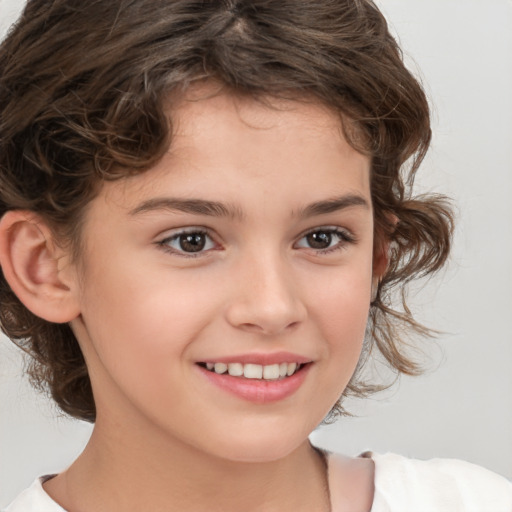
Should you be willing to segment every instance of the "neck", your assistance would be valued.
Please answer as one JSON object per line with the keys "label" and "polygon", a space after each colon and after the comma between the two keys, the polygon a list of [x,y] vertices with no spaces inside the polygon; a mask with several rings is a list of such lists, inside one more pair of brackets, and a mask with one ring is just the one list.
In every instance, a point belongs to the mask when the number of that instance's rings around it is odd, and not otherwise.
{"label": "neck", "polygon": [[91,440],[82,454],[68,470],[44,485],[47,492],[69,512],[125,512],[145,510],[166,511],[170,508],[184,512],[218,508],[226,512],[248,512],[264,510],[270,512],[329,510],[326,469],[324,459],[307,441],[282,459],[263,462],[242,462],[223,459],[200,451],[156,432],[149,436],[136,436],[136,429],[111,428],[97,422]]}

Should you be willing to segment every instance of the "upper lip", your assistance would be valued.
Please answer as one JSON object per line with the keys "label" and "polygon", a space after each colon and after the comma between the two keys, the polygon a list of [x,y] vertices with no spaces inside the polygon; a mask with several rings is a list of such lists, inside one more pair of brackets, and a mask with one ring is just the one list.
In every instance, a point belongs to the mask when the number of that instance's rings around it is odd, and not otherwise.
{"label": "upper lip", "polygon": [[254,364],[258,364],[263,366],[268,365],[285,363],[294,363],[303,364],[312,362],[311,358],[306,357],[289,352],[278,352],[274,353],[255,353],[232,355],[224,357],[213,358],[209,358],[197,362],[206,363],[222,363],[227,364],[231,363]]}

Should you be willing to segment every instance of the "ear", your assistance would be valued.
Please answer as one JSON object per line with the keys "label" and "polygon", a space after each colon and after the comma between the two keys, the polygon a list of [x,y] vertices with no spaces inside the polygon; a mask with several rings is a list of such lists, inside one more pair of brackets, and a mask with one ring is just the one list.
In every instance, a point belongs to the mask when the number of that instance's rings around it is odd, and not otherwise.
{"label": "ear", "polygon": [[76,279],[74,266],[70,264],[70,260],[66,252],[57,245],[53,233],[43,220],[32,212],[20,210],[13,210],[4,214],[0,221],[0,264],[5,278],[13,291],[19,299],[33,314],[50,322],[59,323],[68,322],[77,317],[80,311],[75,288]]}
{"label": "ear", "polygon": [[393,231],[399,223],[399,218],[395,215],[387,212],[386,216],[392,227],[390,232],[382,232],[376,235],[376,238],[374,242],[373,259],[373,270],[372,289],[374,289],[376,295],[378,286],[388,268],[390,259],[389,250],[391,241],[390,237]]}
{"label": "ear", "polygon": [[385,273],[388,267],[389,261],[389,240],[384,239],[375,244],[373,259],[373,278],[377,280],[377,281],[381,279]]}

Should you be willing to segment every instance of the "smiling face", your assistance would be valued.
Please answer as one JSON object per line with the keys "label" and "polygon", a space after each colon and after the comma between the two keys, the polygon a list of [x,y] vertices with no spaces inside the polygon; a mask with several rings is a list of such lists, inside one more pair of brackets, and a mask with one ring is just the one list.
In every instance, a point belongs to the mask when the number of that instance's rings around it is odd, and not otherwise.
{"label": "smiling face", "polygon": [[87,211],[83,233],[85,250],[80,266],[80,316],[71,323],[87,359],[97,407],[97,429],[113,427],[136,432],[141,438],[158,431],[168,442],[232,460],[258,461],[278,459],[300,446],[341,395],[357,364],[367,323],[373,264],[373,223],[369,182],[369,159],[357,152],[342,138],[339,117],[315,103],[280,102],[275,109],[253,101],[223,94],[196,101],[183,101],[172,117],[176,130],[170,150],[153,169],[131,178],[105,184]]}

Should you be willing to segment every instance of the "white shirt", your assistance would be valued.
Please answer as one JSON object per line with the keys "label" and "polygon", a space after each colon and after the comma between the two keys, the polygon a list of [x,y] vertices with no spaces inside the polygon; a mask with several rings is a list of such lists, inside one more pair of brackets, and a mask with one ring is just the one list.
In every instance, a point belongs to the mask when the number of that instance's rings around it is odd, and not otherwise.
{"label": "white shirt", "polygon": [[[463,461],[446,459],[434,459],[427,461],[410,459],[394,454],[381,455],[366,451],[362,456],[373,459],[375,466],[375,493],[371,512],[512,512],[512,482],[486,469]],[[67,512],[50,498],[41,485],[48,477],[43,477],[36,480],[31,487],[21,493],[3,512]],[[328,457],[328,468],[332,507],[332,512],[336,512],[337,494],[339,490],[336,485],[338,468],[335,454]]]}

